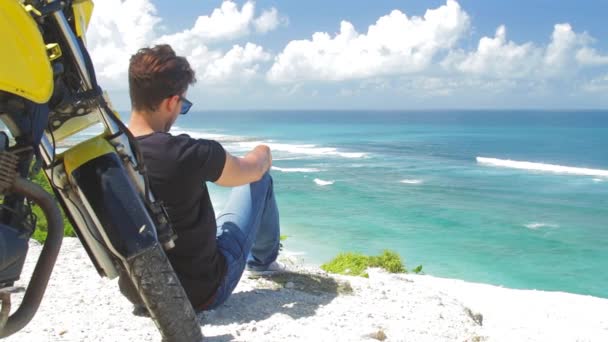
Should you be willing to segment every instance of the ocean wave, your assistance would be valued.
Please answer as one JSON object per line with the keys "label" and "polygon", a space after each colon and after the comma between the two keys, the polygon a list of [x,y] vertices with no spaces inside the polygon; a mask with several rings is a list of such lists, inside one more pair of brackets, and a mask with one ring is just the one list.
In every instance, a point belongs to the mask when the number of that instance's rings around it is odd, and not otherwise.
{"label": "ocean wave", "polygon": [[322,170],[315,168],[284,168],[273,166],[272,165],[272,170],[274,170],[287,173],[295,172],[306,173],[318,172],[322,171]]}
{"label": "ocean wave", "polygon": [[604,182],[607,180],[605,179],[597,178],[593,178],[592,181],[597,183]]}
{"label": "ocean wave", "polygon": [[272,151],[285,152],[293,154],[297,154],[317,156],[337,156],[345,158],[363,158],[367,157],[367,153],[361,152],[346,152],[340,151],[336,148],[332,147],[322,147],[312,144],[297,144],[277,143],[269,141],[250,141],[248,142],[242,142],[238,143],[239,146],[245,148],[253,148],[260,144],[265,144],[269,146]]}
{"label": "ocean wave", "polygon": [[594,169],[565,166],[550,164],[546,164],[533,162],[521,161],[507,160],[492,158],[476,157],[476,161],[480,164],[502,167],[518,169],[540,171],[558,173],[562,173],[580,175],[595,176],[608,177],[608,170]]}
{"label": "ocean wave", "polygon": [[321,186],[325,186],[334,184],[335,181],[331,180],[330,181],[324,180],[317,178],[315,178],[314,181],[317,185]]}
{"label": "ocean wave", "polygon": [[524,224],[524,228],[525,227],[529,229],[536,230],[542,228],[556,228],[559,226],[558,225],[550,223],[540,222],[531,222],[533,223]]}
{"label": "ocean wave", "polygon": [[226,135],[214,133],[200,132],[188,130],[186,130],[173,129],[169,132],[174,135],[186,134],[192,138],[199,139],[203,139],[221,141],[231,141],[231,137]]}
{"label": "ocean wave", "polygon": [[275,161],[279,161],[296,160],[300,160],[305,159],[302,157],[295,156],[285,157],[287,156],[275,157],[273,154],[273,162]]}
{"label": "ocean wave", "polygon": [[223,144],[230,144],[229,147],[237,150],[244,151],[252,149],[258,145],[263,144],[268,145],[272,151],[294,154],[318,156],[336,156],[346,158],[358,159],[367,157],[369,153],[361,152],[351,152],[341,151],[333,147],[322,147],[312,144],[298,144],[278,143],[270,139],[262,140],[258,137],[232,135],[206,132],[184,129],[176,125],[171,131],[172,134],[186,134],[194,138],[215,140]]}
{"label": "ocean wave", "polygon": [[404,179],[400,181],[400,183],[407,184],[414,184],[412,185],[418,184],[422,184],[423,182],[422,180],[418,179]]}
{"label": "ocean wave", "polygon": [[232,135],[216,133],[188,130],[182,129],[174,126],[170,132],[172,135],[186,134],[193,138],[197,139],[201,139],[214,140],[223,143],[241,142],[255,140],[260,140],[256,138],[245,136]]}

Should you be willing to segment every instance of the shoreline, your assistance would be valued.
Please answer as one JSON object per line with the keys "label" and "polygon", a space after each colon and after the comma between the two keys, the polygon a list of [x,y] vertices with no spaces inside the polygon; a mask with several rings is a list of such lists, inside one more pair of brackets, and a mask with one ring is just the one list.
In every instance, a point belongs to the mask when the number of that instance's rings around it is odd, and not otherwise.
{"label": "shoreline", "polygon": [[[513,286],[496,283],[487,282],[471,279],[464,279],[456,277],[445,276],[434,274],[426,273],[426,265],[422,263],[423,269],[421,275],[432,277],[438,279],[442,279],[457,280],[474,284],[480,284],[513,290],[546,292],[551,293],[562,293],[583,296],[587,296],[595,298],[608,300],[608,297],[601,296],[587,293],[580,293],[559,289],[549,289],[537,288],[526,286]],[[290,259],[292,259],[297,263],[302,265],[308,268],[319,269],[321,265],[330,261],[330,259],[320,262],[305,261],[308,252],[294,251],[287,249],[283,249],[280,255],[284,255]],[[413,273],[408,273],[418,265],[415,263],[410,265],[406,264],[407,260],[403,260],[408,272],[407,274],[415,274]],[[336,253],[333,257],[337,257]]]}
{"label": "shoreline", "polygon": [[[454,279],[412,274],[389,274],[377,269],[370,269],[368,278],[327,274],[319,269],[297,263],[296,259],[283,257],[282,261],[286,263],[291,273],[271,277],[255,278],[243,277],[235,292],[224,305],[215,310],[198,314],[203,333],[208,341],[378,341],[608,341],[608,299],[570,293],[512,289]],[[119,294],[116,281],[99,277],[77,238],[66,238],[38,313],[23,330],[10,337],[6,341],[157,341],[160,337],[151,319],[132,316],[130,303]],[[40,244],[32,243],[20,285],[27,280],[40,249]],[[13,311],[20,300],[15,296]]]}

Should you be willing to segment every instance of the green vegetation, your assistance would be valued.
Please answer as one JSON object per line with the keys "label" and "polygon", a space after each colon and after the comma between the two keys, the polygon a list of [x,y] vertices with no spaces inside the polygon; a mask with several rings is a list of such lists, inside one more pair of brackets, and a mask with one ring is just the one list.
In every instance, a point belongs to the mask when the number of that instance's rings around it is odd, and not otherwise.
{"label": "green vegetation", "polygon": [[[348,252],[346,253],[341,253],[335,258],[329,262],[321,265],[321,268],[327,272],[340,274],[357,276],[368,277],[367,269],[370,267],[377,267],[382,268],[391,273],[406,273],[407,271],[401,258],[395,251],[385,250],[379,256],[369,256],[359,253]],[[414,273],[419,273],[422,269],[421,265],[415,268]]]}
{"label": "green vegetation", "polygon": [[385,269],[391,273],[405,273],[406,271],[405,267],[400,257],[396,252],[388,250],[384,250],[382,254],[378,256],[370,256],[370,267],[380,267]]}
{"label": "green vegetation", "polygon": [[[47,236],[47,221],[45,216],[41,209],[36,205],[32,206],[33,213],[37,216],[36,229],[31,237],[41,243],[45,241]],[[51,187],[42,171],[39,171],[32,179],[33,182],[41,186],[44,190],[48,192],[54,196],[54,194]],[[72,237],[76,236],[73,228],[69,221],[65,215],[62,210],[62,214],[64,226],[64,236],[68,236]]]}
{"label": "green vegetation", "polygon": [[412,272],[418,274],[422,273],[422,269],[423,267],[422,265],[418,265],[417,267],[412,270]]}
{"label": "green vegetation", "polygon": [[368,277],[368,275],[366,271],[369,266],[370,268],[370,257],[359,253],[346,252],[348,253],[341,253],[335,258],[328,263],[322,264],[320,268],[330,273]]}
{"label": "green vegetation", "polygon": [[284,245],[283,246],[283,241],[284,241],[289,237],[286,235],[280,235],[279,247],[279,251],[283,251]]}

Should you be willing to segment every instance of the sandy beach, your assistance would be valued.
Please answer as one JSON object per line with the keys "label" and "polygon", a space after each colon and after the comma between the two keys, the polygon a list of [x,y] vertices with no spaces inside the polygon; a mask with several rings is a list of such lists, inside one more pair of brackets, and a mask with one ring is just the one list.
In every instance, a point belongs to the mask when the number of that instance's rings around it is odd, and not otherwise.
{"label": "sandy beach", "polygon": [[[302,265],[293,258],[284,258],[291,272],[282,275],[255,279],[244,276],[232,297],[219,309],[197,315],[207,341],[494,341],[608,341],[608,299],[564,293],[529,290],[516,290],[425,275],[395,275],[372,269],[368,278],[329,275],[319,269]],[[160,337],[152,321],[148,318],[132,316],[130,303],[119,294],[116,281],[99,277],[78,240],[74,238],[65,238],[52,278],[38,313],[26,328],[6,340],[15,341],[159,341]],[[41,247],[33,241],[21,285],[27,281]]]}

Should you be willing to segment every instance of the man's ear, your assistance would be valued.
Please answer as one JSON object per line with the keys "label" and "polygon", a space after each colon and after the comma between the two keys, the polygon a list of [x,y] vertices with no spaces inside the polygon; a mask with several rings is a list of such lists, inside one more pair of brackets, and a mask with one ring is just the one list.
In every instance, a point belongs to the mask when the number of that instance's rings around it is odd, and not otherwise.
{"label": "man's ear", "polygon": [[166,98],[162,101],[160,106],[165,110],[168,112],[173,113],[176,109],[176,108],[179,104],[180,99],[178,95],[174,95]]}

